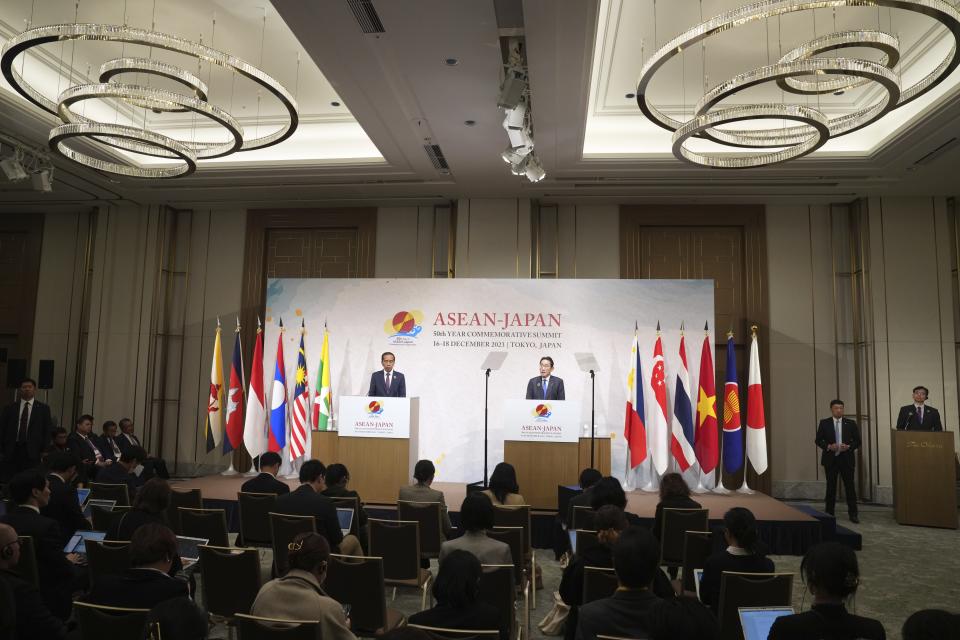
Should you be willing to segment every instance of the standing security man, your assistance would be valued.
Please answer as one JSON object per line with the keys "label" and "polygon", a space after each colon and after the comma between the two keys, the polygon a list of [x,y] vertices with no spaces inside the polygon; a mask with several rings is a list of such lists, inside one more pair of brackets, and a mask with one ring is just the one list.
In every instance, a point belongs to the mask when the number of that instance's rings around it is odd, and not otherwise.
{"label": "standing security man", "polygon": [[826,472],[826,484],[825,509],[828,514],[834,515],[837,487],[837,479],[838,473],[842,478],[851,522],[859,523],[854,471],[855,467],[855,450],[861,446],[861,436],[856,422],[844,417],[844,403],[837,399],[830,402],[831,417],[820,421],[816,435],[816,445],[822,449],[821,462]]}

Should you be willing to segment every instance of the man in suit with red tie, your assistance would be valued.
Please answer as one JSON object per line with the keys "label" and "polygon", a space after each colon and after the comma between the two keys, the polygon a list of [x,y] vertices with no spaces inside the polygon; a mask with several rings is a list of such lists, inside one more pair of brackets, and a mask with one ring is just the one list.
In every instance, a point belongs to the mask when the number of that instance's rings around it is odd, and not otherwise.
{"label": "man in suit with red tie", "polygon": [[384,352],[381,357],[381,362],[383,370],[372,373],[368,396],[385,397],[396,397],[401,398],[406,397],[405,379],[402,373],[394,370],[395,362],[395,355],[390,352]]}
{"label": "man in suit with red tie", "polygon": [[0,450],[2,454],[4,477],[8,478],[20,471],[39,466],[42,452],[50,441],[54,427],[49,407],[35,398],[37,385],[33,379],[24,379],[19,388],[19,400],[5,407],[0,418]]}
{"label": "man in suit with red tie", "polygon": [[830,402],[831,417],[821,420],[818,426],[815,442],[818,447],[822,449],[821,461],[826,473],[826,484],[825,509],[828,514],[834,515],[837,489],[837,479],[838,475],[842,478],[851,522],[859,523],[854,471],[855,467],[855,451],[861,446],[861,437],[857,423],[844,417],[844,403],[837,399]]}
{"label": "man in suit with red tie", "polygon": [[913,404],[901,407],[899,413],[896,425],[896,430],[935,431],[942,431],[943,429],[938,409],[924,405],[929,393],[927,388],[923,386],[918,386],[913,389]]}
{"label": "man in suit with red tie", "polygon": [[528,383],[526,394],[526,400],[565,400],[565,393],[563,380],[561,378],[551,375],[555,365],[551,356],[545,356],[540,359],[540,375],[531,379]]}

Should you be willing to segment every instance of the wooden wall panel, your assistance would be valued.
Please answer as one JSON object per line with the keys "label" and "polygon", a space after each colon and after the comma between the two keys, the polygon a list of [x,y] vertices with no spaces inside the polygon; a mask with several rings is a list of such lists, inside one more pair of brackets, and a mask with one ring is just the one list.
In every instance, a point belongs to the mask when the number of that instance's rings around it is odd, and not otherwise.
{"label": "wooden wall panel", "polygon": [[12,359],[26,359],[29,374],[36,378],[36,371],[29,371],[33,339],[38,288],[43,224],[43,214],[26,214],[22,215],[9,215],[0,217],[0,388],[5,384],[7,377],[7,360]]}

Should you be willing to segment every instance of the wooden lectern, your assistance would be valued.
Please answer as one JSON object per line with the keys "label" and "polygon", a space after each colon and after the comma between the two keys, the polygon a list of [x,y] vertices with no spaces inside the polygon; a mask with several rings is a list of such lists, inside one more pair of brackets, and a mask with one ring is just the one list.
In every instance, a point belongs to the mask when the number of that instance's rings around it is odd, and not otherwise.
{"label": "wooden lectern", "polygon": [[894,508],[896,521],[900,524],[950,528],[958,528],[954,457],[954,436],[953,432],[905,431],[894,430],[892,436]]}

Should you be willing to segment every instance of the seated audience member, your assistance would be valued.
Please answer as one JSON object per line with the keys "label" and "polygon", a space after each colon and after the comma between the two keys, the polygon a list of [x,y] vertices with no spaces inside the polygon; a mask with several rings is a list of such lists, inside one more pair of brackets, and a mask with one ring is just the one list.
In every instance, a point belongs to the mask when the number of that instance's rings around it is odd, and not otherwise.
{"label": "seated audience member", "polygon": [[44,464],[51,453],[64,453],[70,451],[68,444],[68,432],[63,427],[58,427],[53,431],[50,444],[46,446],[42,454],[42,460]]}
{"label": "seated audience member", "polygon": [[68,435],[67,447],[80,458],[82,464],[80,471],[81,481],[94,480],[99,470],[110,465],[111,461],[104,458],[92,435],[93,423],[93,416],[85,413],[76,420],[74,431]]}
{"label": "seated audience member", "polygon": [[630,527],[621,533],[613,548],[613,563],[619,585],[614,595],[585,604],[580,607],[576,638],[580,640],[595,640],[598,635],[614,636],[628,638],[648,638],[647,615],[651,608],[660,599],[651,591],[654,578],[659,569],[659,551],[657,541],[646,528]]}
{"label": "seated audience member", "polygon": [[241,485],[241,492],[250,493],[262,493],[280,495],[290,493],[290,488],[286,483],[277,479],[282,460],[280,454],[275,452],[267,452],[259,456],[259,474]]}
{"label": "seated audience member", "polygon": [[686,509],[701,509],[701,504],[690,498],[691,491],[680,473],[666,473],[661,479],[659,491],[660,500],[656,507],[654,524],[652,532],[657,539],[661,537],[663,522],[663,509],[667,508]]}
{"label": "seated audience member", "polygon": [[115,463],[119,461],[121,456],[121,451],[117,440],[118,428],[117,423],[110,419],[102,424],[102,431],[96,443],[103,457],[110,460]]}
{"label": "seated audience member", "polygon": [[489,488],[482,492],[497,506],[509,506],[526,504],[523,496],[519,494],[519,488],[515,469],[510,463],[503,462],[496,464],[489,481]]}
{"label": "seated audience member", "polygon": [[627,528],[627,523],[622,510],[613,505],[605,505],[596,512],[595,525],[600,545],[589,547],[574,556],[563,573],[558,591],[564,603],[570,606],[565,628],[565,638],[572,640],[576,633],[579,608],[583,600],[584,567],[613,568],[612,548],[618,539],[621,532]]}
{"label": "seated audience member", "polygon": [[509,545],[501,541],[490,538],[486,535],[486,530],[494,527],[494,506],[485,493],[476,492],[468,494],[462,504],[460,512],[460,527],[465,532],[462,536],[442,543],[439,555],[439,561],[441,565],[448,554],[456,550],[463,550],[474,554],[481,564],[513,564],[512,554]]}
{"label": "seated audience member", "polygon": [[324,465],[318,460],[309,460],[303,463],[299,472],[300,486],[295,490],[277,498],[274,509],[276,513],[307,516],[314,516],[316,531],[325,537],[334,553],[357,556],[363,554],[357,537],[352,535],[343,536],[335,506],[330,499],[320,494],[324,486]]}
{"label": "seated audience member", "polygon": [[627,500],[626,495],[619,480],[611,476],[603,478],[595,484],[591,492],[592,495],[590,505],[595,511],[600,509],[603,505],[613,505],[623,510],[629,526],[643,526],[642,522],[639,517],[632,513],[626,511]]}
{"label": "seated audience member", "polygon": [[178,543],[173,531],[161,524],[149,523],[137,528],[132,537],[130,547],[130,567],[121,574],[101,576],[93,585],[85,601],[95,604],[115,607],[138,608],[152,608],[157,604],[169,599],[189,596],[189,590],[186,581],[171,577],[170,573],[175,562],[179,561]]}
{"label": "seated audience member", "polygon": [[593,496],[593,488],[603,477],[601,473],[597,470],[592,468],[587,468],[580,473],[579,480],[579,485],[583,492],[570,499],[565,517],[564,524],[567,529],[572,529],[574,525],[573,521],[574,507],[591,507],[591,503]]}
{"label": "seated audience member", "polygon": [[106,467],[99,471],[96,479],[96,483],[123,484],[127,485],[129,498],[133,500],[137,492],[143,484],[143,480],[136,474],[136,470],[146,453],[140,447],[133,447],[124,452],[117,462]]}
{"label": "seated audience member", "polygon": [[152,608],[147,619],[148,625],[158,625],[160,638],[172,638],[176,640],[206,640],[209,632],[208,615],[201,609],[188,597],[177,597],[165,600]]}
{"label": "seated audience member", "polygon": [[724,538],[727,545],[726,549],[713,554],[705,561],[700,587],[700,600],[715,612],[718,605],[721,583],[721,574],[725,571],[734,572],[767,573],[775,571],[774,562],[765,556],[758,540],[755,516],[748,509],[741,507],[734,507],[724,514]]}
{"label": "seated audience member", "polygon": [[439,502],[441,506],[441,519],[444,535],[448,539],[453,530],[443,492],[432,488],[435,472],[435,465],[429,460],[420,460],[415,465],[414,474],[415,484],[408,486],[402,486],[399,490],[399,500],[415,502]]}
{"label": "seated audience member", "polygon": [[651,640],[716,640],[719,632],[718,621],[710,610],[694,597],[679,597],[681,598],[665,599],[655,603],[650,609],[647,616],[647,627]]}
{"label": "seated audience member", "polygon": [[[128,418],[122,418],[119,422],[119,428],[121,433],[116,439],[122,452],[131,447],[138,447],[142,448],[146,451],[141,442],[134,433],[134,423]],[[165,461],[161,458],[151,456],[148,451],[145,461],[141,461],[144,467],[145,480],[155,476],[168,480],[170,476]]]}
{"label": "seated audience member", "polygon": [[885,640],[885,630],[879,621],[849,613],[844,604],[857,590],[859,583],[859,571],[857,559],[853,550],[839,542],[825,542],[809,549],[801,564],[801,574],[814,600],[811,610],[779,618],[774,623],[769,634],[770,640],[783,640],[817,638],[828,638],[832,640]]}
{"label": "seated audience member", "polygon": [[69,452],[52,454],[48,457],[46,466],[48,470],[47,478],[50,489],[50,499],[46,506],[41,509],[41,514],[56,521],[60,530],[62,543],[64,546],[76,530],[92,530],[92,525],[83,515],[79,502],[76,488],[72,481],[77,477],[79,461],[76,456]]}
{"label": "seated audience member", "polygon": [[145,524],[153,523],[168,526],[167,513],[171,498],[171,487],[167,481],[157,478],[153,478],[145,483],[143,487],[133,499],[132,508],[115,521],[107,532],[106,540],[115,541],[131,541],[135,531]]}
{"label": "seated audience member", "polygon": [[8,638],[20,640],[58,640],[66,638],[66,628],[62,620],[53,615],[44,602],[38,590],[31,584],[14,572],[20,558],[20,545],[17,532],[7,524],[0,524],[0,638]]}
{"label": "seated audience member", "polygon": [[33,540],[38,569],[41,595],[46,605],[53,614],[62,620],[67,620],[71,612],[71,598],[73,591],[82,586],[85,574],[80,572],[76,566],[79,558],[74,554],[64,555],[62,536],[56,521],[40,514],[40,510],[48,504],[50,497],[49,483],[39,469],[32,469],[17,474],[10,480],[9,489],[12,502],[17,505],[2,518],[2,522],[11,526],[19,536],[30,536]]}
{"label": "seated audience member", "polygon": [[472,630],[500,630],[500,640],[509,640],[511,630],[501,626],[501,617],[496,607],[490,604],[478,601],[481,572],[481,564],[473,554],[463,550],[455,550],[447,555],[440,568],[432,589],[436,606],[410,616],[407,623],[447,629]]}
{"label": "seated audience member", "polygon": [[911,614],[904,623],[902,629],[902,640],[960,640],[960,614],[953,614],[944,610],[930,609],[924,609]]}
{"label": "seated audience member", "polygon": [[[325,496],[333,498],[352,497],[357,499],[359,520],[358,527],[365,531],[367,520],[363,502],[359,495],[356,491],[347,488],[350,478],[349,470],[342,464],[336,463],[328,466],[325,472],[325,481],[326,487],[322,493]],[[365,540],[366,536],[361,530],[361,540]]]}
{"label": "seated audience member", "polygon": [[250,612],[253,616],[289,620],[318,620],[320,624],[320,637],[324,640],[354,640],[355,636],[350,630],[350,624],[340,603],[328,596],[322,587],[326,575],[330,549],[326,539],[321,535],[311,532],[297,535],[289,545],[289,570],[286,575],[272,580],[263,585],[254,602]]}

